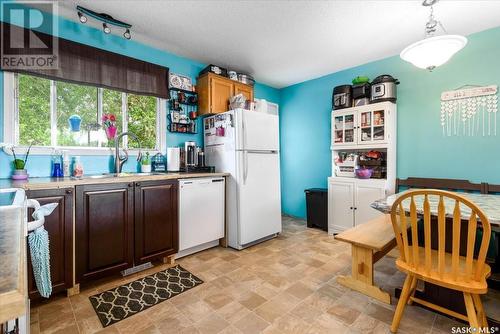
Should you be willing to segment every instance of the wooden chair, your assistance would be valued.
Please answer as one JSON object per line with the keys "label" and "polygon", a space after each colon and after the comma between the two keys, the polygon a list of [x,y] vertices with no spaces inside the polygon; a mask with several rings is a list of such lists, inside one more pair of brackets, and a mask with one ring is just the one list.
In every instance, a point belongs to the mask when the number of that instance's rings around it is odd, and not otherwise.
{"label": "wooden chair", "polygon": [[[397,331],[405,307],[407,303],[415,302],[435,310],[469,322],[473,328],[482,327],[487,327],[486,316],[479,296],[486,293],[488,288],[486,278],[491,274],[491,269],[485,262],[491,231],[490,223],[482,210],[469,200],[455,193],[440,190],[424,189],[409,191],[401,196],[394,202],[391,212],[391,219],[401,257],[396,260],[397,268],[407,274],[395,312],[391,328],[392,333]],[[467,316],[458,313],[418,298],[414,296],[418,279],[447,288],[463,292]],[[437,205],[438,245],[437,250],[431,249],[431,223],[430,196],[435,196],[439,199]],[[471,213],[468,221],[466,251],[460,256],[461,206],[468,208]],[[453,212],[447,214],[453,218],[451,253],[446,251],[445,238],[446,232],[446,214],[445,201],[454,201]],[[479,221],[482,226],[483,232],[477,259],[474,259],[477,226]],[[417,221],[417,214],[423,217],[424,240],[418,240]],[[409,202],[409,217],[404,209],[403,200],[405,205]],[[416,207],[420,199],[421,207]]]}

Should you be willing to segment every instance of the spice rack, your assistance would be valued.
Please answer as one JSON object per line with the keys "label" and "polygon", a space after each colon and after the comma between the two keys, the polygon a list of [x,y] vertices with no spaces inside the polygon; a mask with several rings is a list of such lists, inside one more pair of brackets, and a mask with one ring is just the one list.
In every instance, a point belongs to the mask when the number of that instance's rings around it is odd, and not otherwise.
{"label": "spice rack", "polygon": [[169,121],[168,130],[169,132],[195,134],[197,133],[197,126],[196,122],[197,114],[197,101],[198,97],[196,92],[178,88],[170,88],[170,97],[168,107],[168,113],[167,117]]}

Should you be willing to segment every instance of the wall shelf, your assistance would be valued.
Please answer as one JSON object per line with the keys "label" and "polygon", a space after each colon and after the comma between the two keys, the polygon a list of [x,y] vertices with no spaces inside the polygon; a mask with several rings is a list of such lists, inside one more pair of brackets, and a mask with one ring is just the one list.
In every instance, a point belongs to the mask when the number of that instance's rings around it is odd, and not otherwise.
{"label": "wall shelf", "polygon": [[172,87],[168,89],[171,91],[180,92],[181,92],[192,95],[197,95],[198,93],[194,91],[191,91],[179,88],[174,88]]}
{"label": "wall shelf", "polygon": [[[196,118],[197,112],[197,93],[195,92],[177,88],[170,88],[171,95],[168,106],[169,111],[167,117],[169,124],[167,128],[169,132],[175,133],[196,134],[197,130]],[[179,94],[189,95],[189,98],[195,97],[196,101],[194,102],[187,101],[187,99],[183,101],[179,101]]]}

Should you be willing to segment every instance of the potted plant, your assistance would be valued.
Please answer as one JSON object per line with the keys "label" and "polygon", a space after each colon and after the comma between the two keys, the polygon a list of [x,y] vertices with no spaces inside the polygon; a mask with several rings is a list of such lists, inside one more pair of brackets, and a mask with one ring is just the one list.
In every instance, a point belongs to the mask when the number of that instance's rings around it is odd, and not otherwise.
{"label": "potted plant", "polygon": [[141,172],[146,173],[150,173],[151,171],[151,159],[148,151],[145,156],[142,158],[141,163]]}
{"label": "potted plant", "polygon": [[103,126],[107,137],[110,140],[115,139],[117,130],[116,121],[116,116],[113,114],[109,113],[107,114],[103,114],[102,117]]}
{"label": "potted plant", "polygon": [[12,179],[17,180],[25,180],[28,178],[28,174],[26,169],[25,169],[28,159],[32,145],[30,145],[28,149],[25,157],[24,160],[17,157],[14,150],[14,147],[11,148],[14,158],[13,164],[14,168],[14,173],[13,171]]}

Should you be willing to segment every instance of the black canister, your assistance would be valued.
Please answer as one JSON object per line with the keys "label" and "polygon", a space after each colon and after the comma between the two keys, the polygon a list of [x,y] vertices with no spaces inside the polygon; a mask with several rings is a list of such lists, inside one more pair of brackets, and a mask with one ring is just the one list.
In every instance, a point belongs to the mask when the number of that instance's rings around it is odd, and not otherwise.
{"label": "black canister", "polygon": [[339,109],[348,108],[352,106],[352,85],[343,85],[335,87],[334,87],[332,95],[332,109],[336,109],[335,110]]}
{"label": "black canister", "polygon": [[200,151],[198,154],[198,167],[205,167],[205,156],[203,151]]}

